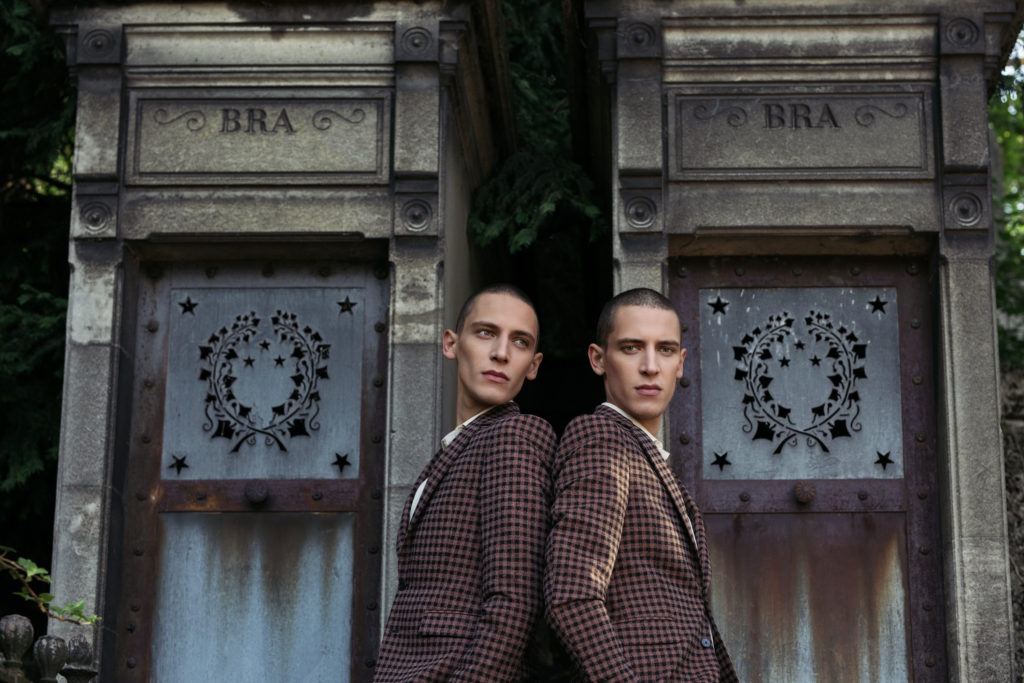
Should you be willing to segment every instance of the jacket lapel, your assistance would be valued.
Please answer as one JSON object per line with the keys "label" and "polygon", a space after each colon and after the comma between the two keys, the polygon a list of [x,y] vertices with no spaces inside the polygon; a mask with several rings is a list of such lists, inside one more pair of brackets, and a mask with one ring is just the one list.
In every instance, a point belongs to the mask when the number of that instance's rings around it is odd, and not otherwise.
{"label": "jacket lapel", "polygon": [[[518,408],[515,403],[509,402],[490,411],[474,420],[471,424],[461,431],[449,445],[436,453],[418,479],[416,485],[406,502],[400,527],[398,548],[401,549],[411,537],[412,533],[428,507],[431,498],[452,466],[466,449],[474,433],[483,426],[499,419],[510,413],[518,413]],[[411,502],[416,490],[425,478],[427,482],[410,520]]]}
{"label": "jacket lapel", "polygon": [[706,546],[703,522],[692,498],[686,493],[655,444],[642,430],[626,418],[610,408],[604,407],[600,409],[607,411],[625,424],[651,466],[657,474],[670,497],[680,517],[680,521],[687,530],[686,534],[700,565],[701,582],[705,584],[705,577],[709,576],[709,563],[707,553],[702,551]]}

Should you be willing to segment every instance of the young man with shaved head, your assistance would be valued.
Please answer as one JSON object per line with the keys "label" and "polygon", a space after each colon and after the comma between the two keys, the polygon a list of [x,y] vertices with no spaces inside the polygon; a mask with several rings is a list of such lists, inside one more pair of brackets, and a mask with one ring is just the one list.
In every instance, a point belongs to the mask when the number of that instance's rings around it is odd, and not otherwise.
{"label": "young man with shaved head", "polygon": [[539,326],[533,305],[521,291],[507,284],[485,288],[465,303],[454,327],[443,332],[442,354],[457,363],[457,426],[443,438],[442,445],[418,479],[403,511],[398,538],[398,590],[390,613],[374,676],[376,682],[519,681],[531,678],[524,665],[526,646],[542,606],[542,575],[550,490],[550,466],[556,440],[551,426],[539,417],[521,414],[513,400],[526,380],[535,378],[543,356],[538,352]]}
{"label": "young man with shaved head", "polygon": [[703,521],[693,500],[665,462],[669,455],[655,435],[683,371],[680,319],[668,299],[651,289],[634,289],[620,294],[606,304],[599,319],[596,342],[587,349],[592,370],[604,379],[606,401],[591,415],[578,417],[566,428],[555,457],[552,526],[547,545],[544,589],[548,620],[573,659],[585,681],[674,681],[696,683],[738,680],[709,609],[710,565]]}

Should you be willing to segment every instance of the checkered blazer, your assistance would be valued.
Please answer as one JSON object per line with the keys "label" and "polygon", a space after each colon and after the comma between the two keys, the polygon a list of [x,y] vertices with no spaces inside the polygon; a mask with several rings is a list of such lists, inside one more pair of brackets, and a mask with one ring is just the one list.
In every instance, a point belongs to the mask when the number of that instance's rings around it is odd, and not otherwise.
{"label": "checkered blazer", "polygon": [[[578,666],[578,674],[587,681],[737,681],[735,672],[709,610],[710,565],[703,520],[692,498],[673,474],[653,441],[629,420],[605,405],[592,414],[574,419],[564,433],[554,460],[554,501],[551,512],[552,526],[547,546],[544,588],[548,620]],[[693,537],[686,527],[684,514],[692,521]]]}
{"label": "checkered blazer", "polygon": [[508,402],[475,419],[449,445],[434,456],[413,487],[414,491],[424,479],[428,481],[410,521],[411,494],[405,505],[397,545],[399,587],[387,622],[374,682],[480,681],[518,681],[524,679],[524,652],[536,619],[541,614],[543,561],[551,487],[549,470],[557,439],[550,425],[539,417],[521,414],[515,403]]}

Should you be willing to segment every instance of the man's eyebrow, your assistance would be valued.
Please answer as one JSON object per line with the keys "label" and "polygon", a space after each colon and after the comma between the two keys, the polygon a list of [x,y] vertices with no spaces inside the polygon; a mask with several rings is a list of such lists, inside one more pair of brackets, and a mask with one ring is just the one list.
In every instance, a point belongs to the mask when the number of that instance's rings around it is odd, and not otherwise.
{"label": "man's eyebrow", "polygon": [[[621,338],[614,341],[615,345],[634,344],[643,345],[647,343],[646,340],[630,338]],[[661,340],[653,342],[655,346],[681,346],[681,342],[677,340]]]}

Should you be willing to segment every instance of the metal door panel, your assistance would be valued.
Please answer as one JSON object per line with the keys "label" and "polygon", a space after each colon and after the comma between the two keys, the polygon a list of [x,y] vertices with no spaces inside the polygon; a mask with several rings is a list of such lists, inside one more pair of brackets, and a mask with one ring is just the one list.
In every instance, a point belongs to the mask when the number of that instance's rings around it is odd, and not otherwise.
{"label": "metal door panel", "polygon": [[386,411],[387,269],[362,261],[278,261],[142,262],[129,284],[135,294],[138,329],[130,369],[131,434],[118,463],[123,483],[123,530],[113,543],[112,586],[121,595],[116,614],[105,622],[116,630],[115,656],[105,659],[105,676],[117,681],[274,680],[368,680],[372,675],[379,640],[383,470]]}
{"label": "metal door panel", "polygon": [[670,265],[670,295],[680,315],[687,356],[686,372],[671,404],[673,467],[705,513],[713,559],[712,585],[716,617],[744,680],[945,680],[941,546],[936,481],[934,377],[932,368],[931,287],[925,263],[919,258],[770,256],[675,259]]}
{"label": "metal door panel", "polygon": [[161,515],[163,530],[153,632],[153,681],[160,683],[194,683],[198,681],[302,681],[312,683],[335,683],[349,666],[353,580],[353,514],[316,515],[280,514],[168,514]]}
{"label": "metal door panel", "polygon": [[[893,287],[804,287],[800,288],[719,288],[699,290],[698,300],[704,303],[700,329],[703,456],[705,479],[772,479],[899,478],[903,475],[898,332],[896,323],[897,293]],[[884,453],[885,466],[877,464]]]}
{"label": "metal door panel", "polygon": [[825,671],[830,683],[892,683],[909,680],[907,634],[907,588],[905,572],[906,539],[901,514],[848,514],[822,515],[736,515],[706,514],[714,571],[724,576],[744,576],[744,581],[713,582],[712,599],[715,614],[741,681],[817,682]]}
{"label": "metal door panel", "polygon": [[[361,288],[287,287],[258,288],[172,287],[169,335],[167,386],[163,442],[165,446],[164,480],[269,478],[278,479],[356,477],[359,470],[360,379],[362,374],[362,334],[367,297]],[[340,474],[333,463],[335,452],[347,456],[349,465]],[[176,462],[185,462],[187,467],[175,468]]]}

